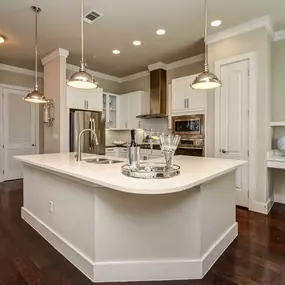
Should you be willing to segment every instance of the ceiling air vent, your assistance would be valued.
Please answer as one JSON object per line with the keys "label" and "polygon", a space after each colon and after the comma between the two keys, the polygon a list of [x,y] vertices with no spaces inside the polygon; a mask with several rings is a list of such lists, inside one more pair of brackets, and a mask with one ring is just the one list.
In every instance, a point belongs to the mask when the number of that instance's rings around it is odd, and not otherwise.
{"label": "ceiling air vent", "polygon": [[98,12],[94,10],[90,10],[86,15],[85,13],[84,20],[84,21],[90,24],[92,24],[97,20],[103,16],[103,15]]}

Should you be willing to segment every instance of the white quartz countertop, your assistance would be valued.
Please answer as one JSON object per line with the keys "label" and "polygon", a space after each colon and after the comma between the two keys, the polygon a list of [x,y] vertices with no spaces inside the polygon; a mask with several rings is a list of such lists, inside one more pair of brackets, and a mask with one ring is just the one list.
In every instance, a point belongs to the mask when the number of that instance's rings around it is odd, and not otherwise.
{"label": "white quartz countertop", "polygon": [[[173,163],[178,164],[181,168],[181,174],[175,177],[167,179],[152,179],[148,180],[142,179],[138,179],[125,176],[121,173],[121,166],[126,163],[122,158],[122,163],[110,164],[94,164],[83,161],[79,162],[75,161],[73,153],[58,153],[56,154],[44,154],[38,155],[16,156],[15,159],[19,160],[26,164],[34,166],[58,173],[60,175],[66,175],[74,178],[117,190],[124,192],[136,194],[164,194],[182,191],[204,183],[227,173],[233,171],[246,162],[235,160],[211,158],[183,156],[175,156]],[[93,157],[105,157],[99,156],[89,155],[88,158]],[[118,158],[112,157],[112,159],[121,160]],[[86,157],[87,155],[83,155],[83,159]]]}

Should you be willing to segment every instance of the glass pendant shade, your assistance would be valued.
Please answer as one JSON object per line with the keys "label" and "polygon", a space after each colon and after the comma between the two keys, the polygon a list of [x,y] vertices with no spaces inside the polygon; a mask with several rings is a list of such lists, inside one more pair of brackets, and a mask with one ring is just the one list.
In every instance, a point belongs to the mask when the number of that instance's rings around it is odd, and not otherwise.
{"label": "glass pendant shade", "polygon": [[33,103],[47,103],[47,101],[44,95],[40,93],[36,87],[35,88],[35,89],[26,95],[23,99],[28,102]]}
{"label": "glass pendant shade", "polygon": [[215,74],[212,73],[207,71],[204,71],[204,72],[198,75],[190,86],[194,89],[200,90],[198,89],[213,89],[221,86],[221,82],[220,81]]}

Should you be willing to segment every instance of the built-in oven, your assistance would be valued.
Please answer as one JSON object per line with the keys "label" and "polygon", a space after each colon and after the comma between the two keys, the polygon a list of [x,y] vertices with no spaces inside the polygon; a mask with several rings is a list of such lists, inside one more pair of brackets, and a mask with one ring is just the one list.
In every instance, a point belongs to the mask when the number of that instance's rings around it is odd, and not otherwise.
{"label": "built-in oven", "polygon": [[188,115],[186,116],[176,116],[172,117],[172,129],[173,133],[181,136],[180,143],[174,155],[204,156],[204,115]]}

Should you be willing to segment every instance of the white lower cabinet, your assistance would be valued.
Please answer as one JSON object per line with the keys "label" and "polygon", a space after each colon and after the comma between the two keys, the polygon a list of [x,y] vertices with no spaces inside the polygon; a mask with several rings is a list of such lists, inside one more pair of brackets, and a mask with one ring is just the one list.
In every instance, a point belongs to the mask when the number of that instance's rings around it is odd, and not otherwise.
{"label": "white lower cabinet", "polygon": [[147,160],[152,159],[159,158],[163,157],[163,155],[161,151],[162,150],[153,150],[151,155],[151,150],[149,149],[141,149],[141,153],[140,151],[141,156],[141,160]]}
{"label": "white lower cabinet", "polygon": [[105,148],[105,152],[106,156],[117,157],[118,157],[118,148]]}
{"label": "white lower cabinet", "polygon": [[113,148],[105,148],[105,152],[106,156],[114,157],[127,158],[127,147],[115,147]]}

